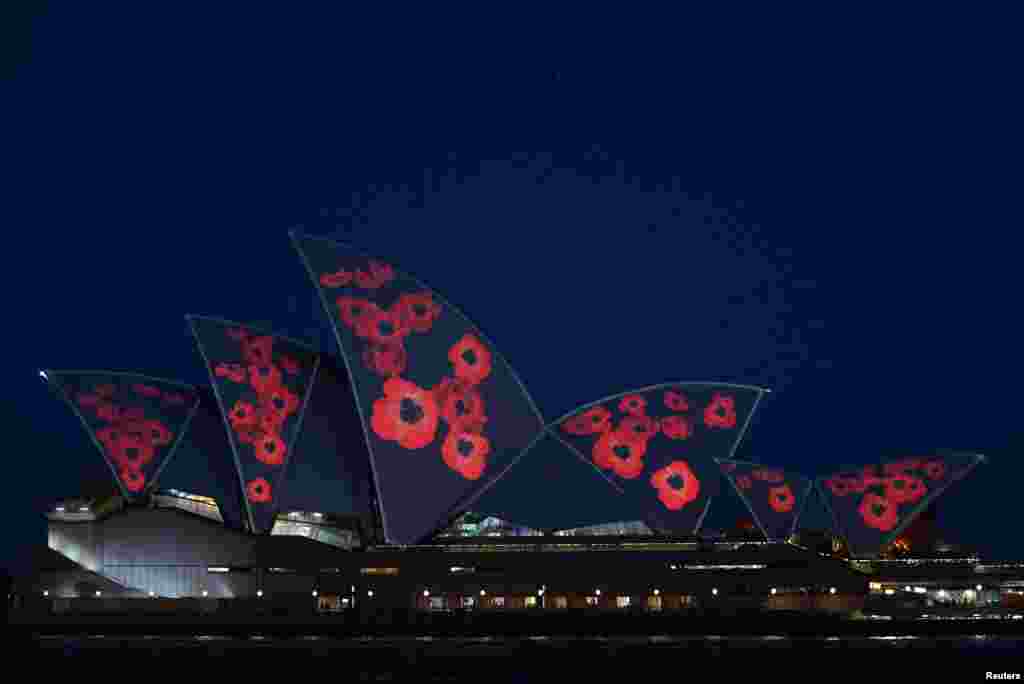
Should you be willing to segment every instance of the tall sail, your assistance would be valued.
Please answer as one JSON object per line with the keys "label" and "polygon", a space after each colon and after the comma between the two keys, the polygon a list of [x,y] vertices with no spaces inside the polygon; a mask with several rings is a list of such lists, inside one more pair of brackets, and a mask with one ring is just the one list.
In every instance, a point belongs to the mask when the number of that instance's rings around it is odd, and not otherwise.
{"label": "tall sail", "polygon": [[656,386],[616,395],[583,407],[558,422],[560,436],[610,476],[613,482],[635,501],[637,509],[652,526],[678,534],[692,534],[698,530],[712,498],[719,493],[721,476],[716,458],[730,458],[738,444],[763,392],[760,388],[735,385],[700,383],[676,383]]}
{"label": "tall sail", "polygon": [[364,428],[385,535],[389,543],[412,544],[424,539],[499,477],[543,428],[542,417],[510,366],[476,326],[425,284],[387,263],[330,240],[295,234],[291,236],[328,313],[348,368]]}
{"label": "tall sail", "polygon": [[139,374],[102,371],[46,371],[46,377],[60,388],[62,395],[81,420],[91,439],[101,451],[124,497],[129,500],[143,496],[153,488],[161,471],[173,454],[198,404],[196,392],[192,386]]}
{"label": "tall sail", "polygon": [[756,523],[769,540],[782,541],[788,539],[795,531],[798,519],[813,488],[813,482],[808,478],[798,474],[759,464],[742,461],[719,460],[721,469],[753,516]]}
{"label": "tall sail", "polygon": [[950,452],[921,457],[902,458],[864,466],[858,470],[849,470],[818,479],[818,486],[853,554],[861,556],[869,556],[879,553],[899,535],[916,517],[953,484],[966,476],[985,459],[982,455]]}
{"label": "tall sail", "polygon": [[259,533],[270,532],[278,509],[278,492],[300,428],[309,393],[317,372],[320,356],[308,345],[228,321],[204,317],[188,317],[200,352],[207,365],[228,433],[245,497],[251,529]]}

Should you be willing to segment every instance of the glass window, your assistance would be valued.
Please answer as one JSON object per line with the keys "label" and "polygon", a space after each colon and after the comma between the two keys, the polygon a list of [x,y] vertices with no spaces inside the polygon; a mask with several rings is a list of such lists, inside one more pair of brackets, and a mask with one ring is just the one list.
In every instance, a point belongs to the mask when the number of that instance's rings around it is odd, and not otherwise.
{"label": "glass window", "polygon": [[525,604],[527,608],[532,608],[537,606],[537,597],[533,596],[528,596],[525,600]]}
{"label": "glass window", "polygon": [[593,596],[587,596],[586,599],[586,604],[589,606],[596,606],[598,602],[597,597]]}
{"label": "glass window", "polygon": [[463,608],[472,608],[475,604],[475,598],[471,596],[467,596],[462,598],[462,604]]}
{"label": "glass window", "polygon": [[618,596],[616,599],[616,603],[617,607],[622,608],[628,608],[631,604],[631,596]]}
{"label": "glass window", "polygon": [[501,596],[493,597],[494,606],[497,608],[505,608],[505,597]]}
{"label": "glass window", "polygon": [[370,568],[361,568],[360,572],[364,575],[399,575],[399,568],[393,567],[372,567]]}
{"label": "glass window", "polygon": [[557,609],[568,609],[568,602],[567,597],[563,596],[557,596],[553,598],[553,607]]}

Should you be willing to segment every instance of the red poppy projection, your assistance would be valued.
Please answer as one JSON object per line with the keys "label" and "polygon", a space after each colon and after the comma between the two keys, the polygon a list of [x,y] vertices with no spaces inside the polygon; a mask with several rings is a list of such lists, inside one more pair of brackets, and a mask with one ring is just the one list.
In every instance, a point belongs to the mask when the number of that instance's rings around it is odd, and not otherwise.
{"label": "red poppy projection", "polygon": [[585,407],[562,419],[554,429],[565,442],[587,457],[635,502],[636,511],[632,519],[646,519],[655,527],[683,534],[695,533],[711,500],[719,492],[720,476],[716,458],[728,458],[735,448],[763,390],[751,387],[701,383],[658,386],[615,396]]}
{"label": "red poppy projection", "polygon": [[418,543],[449,519],[463,511],[516,461],[522,452],[543,429],[543,422],[534,404],[508,364],[470,321],[440,298],[432,289],[381,259],[372,258],[331,240],[292,234],[292,238],[327,311],[348,368],[367,439],[373,473],[386,536],[391,543]]}
{"label": "red poppy projection", "polygon": [[129,499],[136,498],[153,489],[160,473],[173,454],[196,408],[198,400],[193,387],[170,381],[132,374],[100,372],[67,373],[47,372],[48,379],[58,386],[103,454],[124,496]]}
{"label": "red poppy projection", "polygon": [[252,530],[268,533],[273,524],[281,482],[300,428],[307,397],[315,379],[320,357],[305,344],[218,319],[193,317],[190,322],[200,350],[208,366],[246,493],[246,504]]}
{"label": "red poppy projection", "polygon": [[864,556],[875,554],[890,544],[923,511],[955,482],[970,473],[984,458],[976,454],[943,453],[925,457],[906,457],[835,474],[818,480],[819,490],[853,553]]}
{"label": "red poppy projection", "polygon": [[720,471],[734,486],[741,499],[750,511],[759,528],[769,540],[780,541],[788,539],[796,529],[800,515],[813,487],[813,482],[804,476],[761,464],[731,460],[719,460]]}

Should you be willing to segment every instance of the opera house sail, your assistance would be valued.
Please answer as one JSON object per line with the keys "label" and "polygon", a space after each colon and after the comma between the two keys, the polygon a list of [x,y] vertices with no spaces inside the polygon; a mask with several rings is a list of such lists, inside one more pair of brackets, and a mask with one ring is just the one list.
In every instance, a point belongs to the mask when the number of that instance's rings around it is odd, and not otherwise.
{"label": "opera house sail", "polygon": [[[812,604],[822,610],[862,608],[869,582],[846,563],[839,539],[854,559],[884,558],[899,535],[929,506],[984,459],[974,454],[942,453],[850,469],[816,480],[783,468],[735,458],[766,389],[727,382],[669,382],[609,395],[553,420],[545,418],[499,349],[467,317],[432,289],[394,264],[322,237],[290,235],[324,310],[337,344],[336,352],[241,322],[203,316],[186,317],[210,383],[193,386],[140,374],[102,371],[42,371],[44,380],[74,412],[97,448],[117,494],[61,501],[48,512],[49,551],[72,565],[31,579],[29,594],[82,597],[86,584],[97,595],[239,598],[291,594],[315,598],[319,611],[388,604],[397,609],[610,607],[679,610],[720,605],[731,595],[789,608]],[[833,520],[815,554],[802,545],[801,512],[824,504]],[[742,530],[709,530],[709,510],[731,510],[740,510]]]}

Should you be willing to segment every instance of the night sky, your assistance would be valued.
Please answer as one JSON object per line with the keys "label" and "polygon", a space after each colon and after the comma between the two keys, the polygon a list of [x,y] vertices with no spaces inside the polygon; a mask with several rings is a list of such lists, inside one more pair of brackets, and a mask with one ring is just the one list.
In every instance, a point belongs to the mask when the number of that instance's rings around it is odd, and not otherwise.
{"label": "night sky", "polygon": [[[991,460],[944,500],[939,520],[951,540],[973,543],[991,555],[1023,557],[1016,534],[1023,430],[1019,421],[1019,114],[1011,65],[1021,62],[996,17],[801,17],[815,29],[774,16],[782,30],[748,16],[749,25],[662,22],[652,15],[633,27],[551,16],[502,29],[487,17],[274,13],[260,9],[152,9],[150,2],[104,10],[87,3],[28,3],[3,18],[2,146],[6,369],[3,563],[17,566],[31,544],[46,544],[42,512],[56,498],[78,493],[83,459],[101,459],[74,418],[37,377],[38,368],[108,368],[207,383],[183,315],[204,314],[263,325],[335,350],[323,310],[287,237],[289,228],[348,240],[420,277],[466,312],[504,352],[549,420],[605,395],[670,380],[725,381],[771,387],[737,455],[821,476],[841,466],[946,448],[985,452]],[[655,38],[646,25],[678,30]]]}

